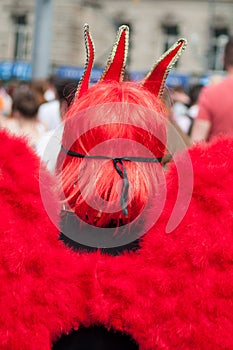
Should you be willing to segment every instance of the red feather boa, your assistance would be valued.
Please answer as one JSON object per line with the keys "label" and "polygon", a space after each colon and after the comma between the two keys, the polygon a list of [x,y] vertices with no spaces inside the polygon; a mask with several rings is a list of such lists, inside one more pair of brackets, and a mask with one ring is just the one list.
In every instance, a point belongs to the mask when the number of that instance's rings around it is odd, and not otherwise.
{"label": "red feather boa", "polygon": [[[58,240],[59,233],[48,218],[41,199],[38,179],[39,159],[27,148],[22,140],[10,138],[1,131],[0,166],[1,217],[0,224],[0,274],[1,278],[0,291],[0,348],[7,350],[50,350],[53,342],[61,335],[79,327],[99,324],[130,334],[143,350],[164,349],[233,349],[233,219],[232,214],[233,192],[231,188],[233,177],[233,140],[221,139],[210,145],[201,145],[193,147],[189,152],[192,162],[194,174],[194,186],[192,198],[184,219],[174,231],[168,234],[164,232],[177,195],[178,181],[175,165],[172,165],[167,175],[167,196],[165,208],[157,223],[143,238],[140,250],[114,257],[96,253],[75,253]],[[54,214],[58,216],[57,198],[51,191],[53,181],[47,173],[46,184]]]}

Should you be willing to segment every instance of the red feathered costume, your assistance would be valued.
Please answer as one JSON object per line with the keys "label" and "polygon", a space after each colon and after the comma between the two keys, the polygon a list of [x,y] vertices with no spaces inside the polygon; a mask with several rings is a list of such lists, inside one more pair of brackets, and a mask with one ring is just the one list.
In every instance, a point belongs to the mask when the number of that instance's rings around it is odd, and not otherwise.
{"label": "red feathered costume", "polygon": [[[103,133],[103,123],[94,126],[90,120],[89,144],[82,132],[75,143],[72,133],[78,132],[73,127],[77,121],[82,127],[85,99],[103,86],[106,92],[108,83],[103,81],[87,91],[86,78],[92,69],[88,64],[76,98],[67,117],[58,167],[62,171],[61,182],[64,197],[68,197],[65,210],[74,213],[81,219],[80,230],[89,223],[97,228],[113,226],[113,242],[118,237],[120,226],[144,229],[148,222],[155,222],[146,234],[140,235],[137,250],[124,250],[114,256],[101,245],[101,250],[88,251],[80,247],[72,249],[59,239],[60,234],[58,229],[59,213],[58,199],[52,191],[55,182],[40,165],[37,158],[22,140],[10,137],[1,131],[0,166],[1,215],[0,226],[0,280],[0,350],[48,350],[61,348],[59,338],[97,327],[132,338],[132,347],[143,350],[166,349],[233,349],[233,278],[233,219],[232,215],[233,192],[231,188],[233,169],[233,139],[220,139],[211,144],[200,144],[177,156],[167,172],[165,182],[161,176],[160,164],[147,162],[145,158],[160,158],[164,151],[162,142],[149,133],[143,135],[138,128],[145,130],[145,125],[131,123],[128,128],[121,129],[124,137],[138,137],[138,143],[150,141],[158,146],[145,156],[143,148],[136,161],[119,158],[135,156],[133,147],[120,149],[121,154],[111,154],[111,150],[117,151],[117,147],[101,148],[104,158],[98,159],[94,158],[80,159],[77,154],[91,155],[90,145],[94,148],[93,140],[100,134],[97,144],[110,138],[112,129],[116,138],[121,121],[110,113],[106,117],[106,124],[113,122],[113,129],[109,127]],[[157,116],[162,130],[162,107],[155,97],[156,91],[159,96],[171,61],[179,52],[185,42],[181,41],[158,64],[141,86],[128,83],[109,83],[110,88],[118,89],[116,103],[125,101],[124,87],[128,91],[127,104],[139,106],[138,116],[143,116],[146,110]],[[84,199],[86,173],[96,179],[95,185],[100,197],[105,200],[101,211],[91,207],[90,199],[95,200],[95,194],[87,192]],[[124,60],[116,49],[104,74],[107,79],[119,80],[114,64],[124,66]],[[160,84],[153,84],[155,76],[150,79],[157,66],[162,73],[158,80]],[[93,54],[90,36],[86,27],[86,36],[90,58]],[[127,28],[122,26],[118,43],[126,40]],[[85,344],[81,347],[79,340],[71,348],[63,344],[63,349],[86,349]],[[164,185],[166,189],[166,196],[161,215],[158,209],[162,202]],[[118,216],[112,211],[113,221],[109,212],[111,204],[115,202]],[[99,176],[92,173],[97,169],[92,164],[101,163]],[[113,178],[110,189],[106,192],[105,183],[110,180],[110,173]],[[80,171],[67,178],[67,168]],[[138,182],[144,184],[143,196],[138,191]],[[122,180],[116,196],[117,175]],[[95,112],[99,100],[92,95]],[[74,110],[78,112],[79,119],[74,118],[70,125]],[[125,119],[127,109],[119,107]],[[157,186],[149,184],[148,180],[156,182]],[[146,202],[146,197],[151,200],[150,205]],[[83,170],[78,168],[85,162]],[[129,232],[123,230],[123,234],[127,236]],[[146,93],[149,100],[143,100]],[[86,115],[93,111],[90,107]],[[118,199],[126,199],[126,204]]]}

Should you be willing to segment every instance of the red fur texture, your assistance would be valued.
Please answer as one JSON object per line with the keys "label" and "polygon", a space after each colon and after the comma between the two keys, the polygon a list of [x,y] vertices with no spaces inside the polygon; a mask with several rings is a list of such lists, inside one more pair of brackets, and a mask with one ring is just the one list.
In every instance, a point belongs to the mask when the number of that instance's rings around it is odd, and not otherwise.
{"label": "red fur texture", "polygon": [[[166,226],[176,199],[178,184],[176,167],[172,165],[167,174],[167,200],[162,214],[152,229],[143,237],[140,250],[114,257],[96,253],[87,254],[74,252],[58,241],[58,232],[49,219],[42,203],[38,178],[39,161],[21,140],[10,138],[1,131],[0,166],[1,217],[0,226],[0,274],[1,278],[0,291],[0,348],[6,350],[51,350],[52,342],[62,334],[78,328],[80,324],[86,326],[99,324],[130,334],[139,345],[140,350],[169,349],[190,350],[233,349],[233,235],[232,214],[233,192],[231,188],[233,169],[232,153],[233,149],[233,140],[221,139],[212,144],[194,146],[189,152],[192,161],[194,176],[194,186],[191,201],[185,216],[177,228],[171,233],[166,233]],[[55,217],[58,210],[56,197],[49,189],[54,181],[45,173],[45,180]],[[186,171],[187,166],[184,162],[181,170]]]}

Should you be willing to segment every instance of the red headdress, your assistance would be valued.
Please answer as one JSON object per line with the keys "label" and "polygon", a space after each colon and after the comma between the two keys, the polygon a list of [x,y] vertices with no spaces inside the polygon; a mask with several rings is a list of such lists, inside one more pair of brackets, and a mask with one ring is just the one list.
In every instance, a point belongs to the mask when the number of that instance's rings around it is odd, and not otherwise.
{"label": "red headdress", "polygon": [[[89,88],[88,86],[94,59],[94,46],[87,24],[84,31],[87,57],[85,69],[77,89],[75,100],[67,115],[62,143],[62,152],[59,159],[60,167],[62,162],[62,187],[71,209],[75,211],[82,220],[99,227],[120,226],[135,220],[148,203],[148,198],[154,196],[158,185],[157,177],[161,172],[159,164],[164,154],[166,139],[165,110],[159,98],[163,93],[166,78],[171,68],[181,54],[186,45],[186,40],[181,39],[164,54],[140,83],[123,82],[128,50],[128,44],[129,28],[124,25],[119,28],[114,45],[103,73],[98,83]],[[119,197],[119,180],[122,180],[121,193]],[[143,146],[144,150],[138,150]]]}
{"label": "red headdress", "polygon": [[[139,85],[142,85],[156,96],[161,97],[163,93],[166,79],[169,72],[180,56],[187,45],[186,39],[179,39],[169,50],[164,53]],[[129,29],[126,25],[122,25],[118,30],[115,42],[107,63],[99,82],[114,81],[119,82],[123,81],[128,51]],[[86,50],[86,63],[84,72],[77,89],[77,98],[80,98],[88,89],[91,72],[94,61],[94,44],[89,30],[89,26],[85,23],[84,30],[84,34]]]}

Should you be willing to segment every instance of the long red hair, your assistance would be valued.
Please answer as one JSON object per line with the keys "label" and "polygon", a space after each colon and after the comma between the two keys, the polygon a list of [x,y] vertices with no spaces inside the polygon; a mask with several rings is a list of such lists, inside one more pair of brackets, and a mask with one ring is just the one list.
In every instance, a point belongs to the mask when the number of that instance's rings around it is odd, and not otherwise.
{"label": "long red hair", "polygon": [[[64,148],[85,155],[104,155],[112,157],[121,157],[126,156],[160,158],[164,155],[166,135],[165,109],[160,100],[151,93],[138,84],[130,82],[103,82],[93,86],[80,98],[75,100],[66,116],[62,144]],[[124,161],[124,166],[126,170],[129,182],[129,200],[127,204],[128,216],[122,213],[119,200],[121,189],[120,178],[111,160],[93,159],[83,159],[70,156],[61,151],[59,156],[58,167],[62,172],[62,195],[71,210],[75,212],[80,219],[96,226],[105,227],[119,226],[130,222],[137,218],[157,189],[158,183],[158,176],[161,172],[161,165],[156,163],[149,163],[129,161]]]}
{"label": "long red hair", "polygon": [[[171,68],[179,57],[186,46],[186,39],[180,39],[161,57],[146,76],[140,83],[122,82],[127,59],[129,28],[124,25],[120,27],[117,33],[115,42],[106,66],[98,83],[89,89],[89,81],[95,55],[94,46],[87,23],[84,27],[84,34],[86,50],[86,62],[84,72],[77,89],[75,101],[67,114],[62,143],[62,149],[58,161],[58,168],[61,172],[62,186],[62,192],[61,196],[66,202],[69,209],[75,212],[80,219],[93,225],[101,227],[117,227],[134,221],[144,209],[156,192],[158,184],[158,175],[162,173],[160,164],[141,161],[133,161],[118,159],[124,157],[157,158],[161,159],[164,154],[166,139],[165,109],[159,99],[162,95],[166,78]],[[81,158],[76,157],[78,152]],[[90,158],[83,159],[84,155]]]}

